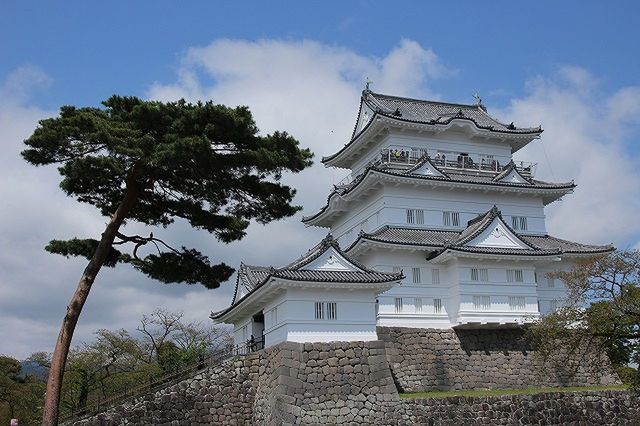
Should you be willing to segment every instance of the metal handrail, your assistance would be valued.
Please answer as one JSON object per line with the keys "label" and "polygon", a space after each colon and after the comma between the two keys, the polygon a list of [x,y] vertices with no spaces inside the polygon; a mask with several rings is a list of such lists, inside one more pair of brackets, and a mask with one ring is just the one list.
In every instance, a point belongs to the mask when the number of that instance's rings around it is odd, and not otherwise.
{"label": "metal handrail", "polygon": [[81,409],[75,411],[61,418],[63,422],[72,420],[97,414],[117,404],[129,399],[135,398],[147,393],[153,392],[183,380],[204,369],[209,367],[218,366],[231,359],[238,356],[244,356],[250,353],[264,349],[264,338],[260,339],[250,340],[242,344],[225,348],[214,352],[208,356],[186,366],[179,370],[154,377],[150,377],[147,383],[130,389],[126,387],[120,392],[103,399],[99,398],[90,401]]}

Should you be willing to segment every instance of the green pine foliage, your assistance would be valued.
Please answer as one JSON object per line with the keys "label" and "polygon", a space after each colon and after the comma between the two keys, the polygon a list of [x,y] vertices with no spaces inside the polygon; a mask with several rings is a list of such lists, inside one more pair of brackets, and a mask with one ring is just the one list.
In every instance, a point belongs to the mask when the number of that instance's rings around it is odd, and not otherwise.
{"label": "green pine foliage", "polygon": [[[178,219],[184,219],[195,228],[207,231],[226,243],[242,239],[251,220],[264,224],[296,214],[300,207],[291,204],[296,191],[280,182],[283,173],[300,171],[311,165],[312,153],[307,149],[301,149],[297,140],[283,131],[261,136],[248,107],[232,108],[210,102],[188,103],[184,100],[166,103],[142,100],[135,97],[112,96],[99,108],[63,106],[58,117],[42,120],[32,136],[25,141],[27,148],[21,153],[25,160],[35,165],[57,164],[62,178],[60,186],[67,195],[94,206],[105,216],[112,216],[130,188],[135,186],[137,196],[134,205],[127,214],[127,220],[151,226],[166,227]],[[211,264],[207,256],[192,248],[176,248],[155,236],[126,235],[119,233],[104,264],[112,267],[120,263],[129,263],[146,275],[165,283],[199,283],[214,289],[231,276],[233,269],[223,263]],[[52,240],[45,250],[66,256],[79,256],[90,259],[98,246],[99,240],[88,238],[73,238],[66,241]],[[153,249],[152,254],[141,255],[139,249],[144,246]]]}

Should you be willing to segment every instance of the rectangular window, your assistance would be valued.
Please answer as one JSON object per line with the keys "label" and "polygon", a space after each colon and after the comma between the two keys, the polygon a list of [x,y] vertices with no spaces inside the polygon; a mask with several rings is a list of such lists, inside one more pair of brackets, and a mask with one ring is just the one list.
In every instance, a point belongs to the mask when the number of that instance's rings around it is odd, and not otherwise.
{"label": "rectangular window", "polygon": [[521,270],[507,270],[507,282],[513,283],[514,282],[523,282],[523,271]]}
{"label": "rectangular window", "polygon": [[397,313],[401,313],[403,310],[403,299],[401,298],[396,298],[394,299],[395,307],[395,312]]}
{"label": "rectangular window", "polygon": [[416,212],[412,209],[407,209],[406,212],[406,223],[409,224],[414,224],[415,222],[415,216],[414,212]]}
{"label": "rectangular window", "polygon": [[537,283],[538,283],[538,276],[537,272],[534,272],[534,282]]}
{"label": "rectangular window", "polygon": [[406,212],[406,223],[409,224],[414,224],[423,225],[424,223],[424,210],[420,209],[407,209]]}
{"label": "rectangular window", "polygon": [[412,270],[412,279],[413,283],[421,283],[421,269],[416,267],[413,267]]}
{"label": "rectangular window", "polygon": [[551,300],[550,303],[550,311],[552,311],[553,312],[558,310],[558,301],[556,300]]}
{"label": "rectangular window", "polygon": [[491,309],[491,301],[490,296],[473,296],[473,304],[474,310],[479,311],[486,311]]}
{"label": "rectangular window", "polygon": [[337,304],[334,302],[327,302],[327,319],[332,320],[338,319],[337,318]]}
{"label": "rectangular window", "polygon": [[368,226],[368,219],[365,219],[365,220],[361,222],[359,227],[360,229],[360,231],[366,231]]}
{"label": "rectangular window", "polygon": [[315,319],[324,319],[324,303],[320,302],[315,302]]}
{"label": "rectangular window", "polygon": [[439,275],[440,270],[436,268],[432,269],[432,284],[440,284],[440,273]]}
{"label": "rectangular window", "polygon": [[484,268],[472,268],[471,271],[471,279],[472,281],[476,281],[487,282],[488,280],[488,269]]}
{"label": "rectangular window", "polygon": [[421,313],[422,311],[422,298],[415,298],[414,300],[415,312],[417,313]]}
{"label": "rectangular window", "polygon": [[277,311],[278,309],[276,306],[272,311],[272,320],[274,325],[278,323]]}
{"label": "rectangular window", "polygon": [[527,230],[527,219],[526,217],[516,216],[512,216],[512,228],[515,230]]}
{"label": "rectangular window", "polygon": [[524,311],[526,306],[526,301],[524,296],[510,296],[508,297],[509,307],[511,311]]}
{"label": "rectangular window", "polygon": [[550,288],[554,288],[555,286],[555,282],[554,278],[550,277],[547,277],[547,286]]}
{"label": "rectangular window", "polygon": [[460,225],[460,219],[459,212],[443,212],[443,224],[444,226],[448,226],[459,227]]}
{"label": "rectangular window", "polygon": [[402,271],[402,267],[400,266],[392,266],[392,272],[398,274],[396,273],[401,273]]}
{"label": "rectangular window", "polygon": [[434,299],[433,298],[434,312],[435,313],[441,313],[442,311],[442,299],[438,298]]}

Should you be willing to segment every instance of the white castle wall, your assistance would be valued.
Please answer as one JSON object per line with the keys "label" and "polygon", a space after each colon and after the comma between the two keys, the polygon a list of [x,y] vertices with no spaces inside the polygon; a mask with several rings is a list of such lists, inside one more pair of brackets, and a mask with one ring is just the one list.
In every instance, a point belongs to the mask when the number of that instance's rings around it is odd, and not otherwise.
{"label": "white castle wall", "polygon": [[[527,218],[527,230],[517,230],[521,234],[540,235],[546,234],[544,206],[540,198],[525,194],[500,193],[477,190],[438,188],[429,188],[422,185],[413,187],[403,184],[398,186],[387,184],[383,187],[375,190],[361,200],[353,204],[354,208],[339,218],[331,228],[332,234],[339,240],[341,247],[346,248],[358,237],[359,231],[372,232],[384,225],[404,227],[436,229],[460,231],[467,227],[467,222],[488,211],[495,205],[500,209],[506,222],[511,225],[511,216],[522,216]],[[407,224],[406,209],[424,209],[424,224]],[[443,225],[443,211],[460,212],[460,222],[458,227]]]}

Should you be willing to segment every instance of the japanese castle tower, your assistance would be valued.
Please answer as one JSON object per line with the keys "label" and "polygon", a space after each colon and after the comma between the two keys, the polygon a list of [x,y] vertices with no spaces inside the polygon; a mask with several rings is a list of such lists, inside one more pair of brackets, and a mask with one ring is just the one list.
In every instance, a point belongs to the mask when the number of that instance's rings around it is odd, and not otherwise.
{"label": "japanese castle tower", "polygon": [[355,128],[350,141],[337,152],[321,160],[326,166],[351,170],[350,176],[332,188],[323,209],[302,219],[306,225],[328,228],[328,236],[301,258],[282,268],[241,265],[231,307],[211,315],[215,321],[234,324],[236,345],[255,340],[270,346],[283,341],[309,342],[377,340],[376,326],[427,328],[515,328],[557,308],[566,294],[562,284],[547,276],[550,271],[569,268],[576,259],[612,251],[612,247],[588,245],[560,239],[546,233],[544,207],[575,190],[574,182],[551,183],[534,179],[535,164],[514,161],[512,155],[542,134],[542,128],[522,128],[492,118],[479,100],[474,106],[403,98],[374,93],[367,89],[363,91]]}

